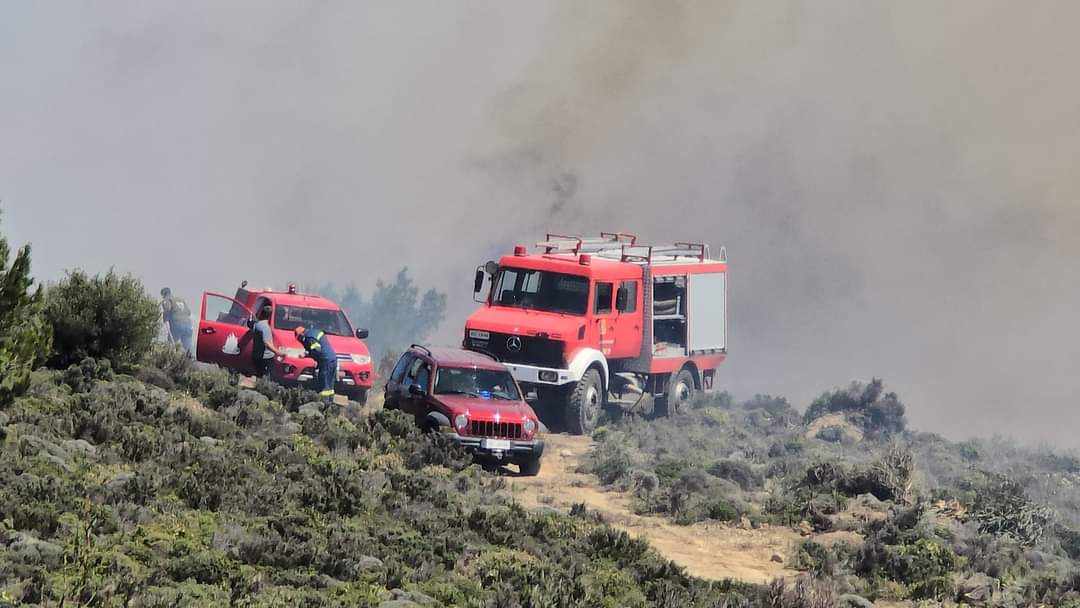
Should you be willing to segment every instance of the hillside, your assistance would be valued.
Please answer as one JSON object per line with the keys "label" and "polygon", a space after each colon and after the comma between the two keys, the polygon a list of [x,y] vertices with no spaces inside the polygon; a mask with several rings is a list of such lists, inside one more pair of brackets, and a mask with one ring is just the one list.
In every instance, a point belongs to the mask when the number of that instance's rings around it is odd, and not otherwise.
{"label": "hillside", "polygon": [[132,376],[115,374],[106,362],[87,360],[64,371],[36,371],[26,393],[0,412],[0,605],[64,606],[553,606],[767,606],[780,608],[885,605],[1076,606],[1080,461],[1070,454],[1020,448],[1000,440],[958,443],[906,430],[899,401],[872,383],[832,391],[801,414],[781,399],[760,396],[740,404],[724,394],[698,400],[690,411],[674,419],[613,419],[591,438],[552,435],[542,474],[535,479],[482,470],[455,448],[416,431],[410,417],[376,408],[321,406],[308,393],[263,382],[246,391],[227,372],[194,366],[171,349],[157,347]]}
{"label": "hillside", "polygon": [[28,392],[0,414],[4,445],[0,465],[0,604],[43,606],[424,606],[734,606],[755,604],[766,589],[696,580],[647,546],[585,514],[527,511],[509,498],[504,477],[483,472],[461,453],[415,431],[411,419],[394,412],[325,411],[303,394],[260,382],[255,391],[237,389],[236,379],[219,370],[196,369],[164,349],[134,377],[114,375],[108,366],[89,360],[66,371],[35,371]]}

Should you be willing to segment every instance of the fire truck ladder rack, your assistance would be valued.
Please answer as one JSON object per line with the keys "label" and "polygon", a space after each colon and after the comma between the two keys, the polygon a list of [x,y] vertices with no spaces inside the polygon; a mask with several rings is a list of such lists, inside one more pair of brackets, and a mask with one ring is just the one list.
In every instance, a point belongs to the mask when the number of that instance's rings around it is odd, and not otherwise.
{"label": "fire truck ladder rack", "polygon": [[[711,260],[709,245],[701,243],[677,242],[670,245],[623,245],[621,249],[609,257],[616,257],[623,262],[650,264],[661,262],[674,262],[681,258],[691,258],[703,263]],[[718,261],[726,262],[726,247],[721,247]]]}
{"label": "fire truck ladder rack", "polygon": [[[584,237],[547,233],[545,241],[537,243],[537,247],[544,249],[546,254],[573,254],[590,253],[601,257],[627,262],[649,264],[678,261],[679,258],[692,258],[702,263],[711,260],[709,245],[702,243],[678,242],[668,245],[646,245],[637,243],[637,238],[634,234],[615,232],[601,232],[599,237]],[[718,261],[726,262],[726,247],[720,247]]]}
{"label": "fire truck ladder rack", "polygon": [[571,253],[576,255],[582,253],[595,253],[636,243],[637,237],[633,234],[618,232],[601,232],[599,237],[584,237],[548,233],[545,240],[536,244],[537,248],[543,248],[547,254],[560,253]]}

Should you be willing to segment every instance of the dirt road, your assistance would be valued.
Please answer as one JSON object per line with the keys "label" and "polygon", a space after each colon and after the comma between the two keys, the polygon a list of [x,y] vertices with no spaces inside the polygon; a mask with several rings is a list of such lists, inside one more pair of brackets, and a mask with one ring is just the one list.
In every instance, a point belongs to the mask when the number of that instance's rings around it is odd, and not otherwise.
{"label": "dirt road", "polygon": [[690,574],[707,579],[729,578],[754,583],[765,583],[775,578],[794,575],[798,572],[785,566],[799,535],[790,529],[773,527],[758,529],[743,529],[734,525],[701,523],[689,526],[679,526],[659,517],[635,515],[631,510],[629,497],[617,492],[603,491],[594,475],[575,472],[582,458],[593,445],[588,437],[550,434],[546,438],[547,443],[540,475],[533,478],[515,478],[511,484],[514,497],[527,507],[550,506],[564,511],[576,503],[584,503],[588,509],[599,512],[606,522],[635,536],[646,539],[667,558],[684,567]]}

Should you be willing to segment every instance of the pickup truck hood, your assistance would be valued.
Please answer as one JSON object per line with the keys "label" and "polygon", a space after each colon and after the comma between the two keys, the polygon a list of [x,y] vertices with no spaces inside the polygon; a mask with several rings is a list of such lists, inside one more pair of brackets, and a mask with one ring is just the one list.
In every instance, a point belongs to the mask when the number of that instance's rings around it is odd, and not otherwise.
{"label": "pickup truck hood", "polygon": [[464,395],[437,395],[433,397],[441,402],[452,412],[451,419],[458,414],[467,413],[472,420],[494,420],[497,415],[502,422],[522,422],[526,416],[536,420],[538,419],[531,407],[523,401],[510,401],[486,399]]}
{"label": "pickup truck hood", "polygon": [[527,336],[534,336],[538,333],[545,332],[553,339],[568,340],[576,339],[579,330],[585,323],[584,317],[565,314],[516,308],[493,306],[486,306],[471,314],[466,323],[466,330],[472,329]]}
{"label": "pickup truck hood", "polygon": [[[336,353],[349,355],[350,354],[369,355],[369,352],[364,342],[352,336],[345,336],[329,335],[329,341]],[[280,348],[299,349],[303,348],[292,331],[280,330],[274,330],[274,338],[275,342]]]}

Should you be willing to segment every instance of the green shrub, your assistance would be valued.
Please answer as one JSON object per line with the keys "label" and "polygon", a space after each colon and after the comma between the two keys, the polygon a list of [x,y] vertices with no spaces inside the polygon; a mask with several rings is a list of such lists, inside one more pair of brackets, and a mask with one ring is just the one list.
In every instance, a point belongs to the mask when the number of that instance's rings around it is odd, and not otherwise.
{"label": "green shrub", "polygon": [[187,374],[193,370],[193,363],[187,351],[179,344],[172,342],[156,342],[145,352],[135,375],[143,381],[165,389],[171,389],[183,381]]}
{"label": "green shrub", "polygon": [[63,368],[89,357],[110,360],[114,369],[122,371],[131,370],[148,352],[159,329],[157,304],[145,291],[140,281],[131,275],[119,275],[111,270],[105,275],[90,276],[79,270],[74,270],[58,283],[50,286],[45,295],[45,315],[52,328],[54,340],[49,366]]}
{"label": "green shrub", "polygon": [[746,491],[760,487],[763,482],[761,475],[754,471],[753,467],[747,462],[740,460],[725,459],[716,462],[709,466],[708,473],[721,479],[725,479],[736,483],[742,490]]}

